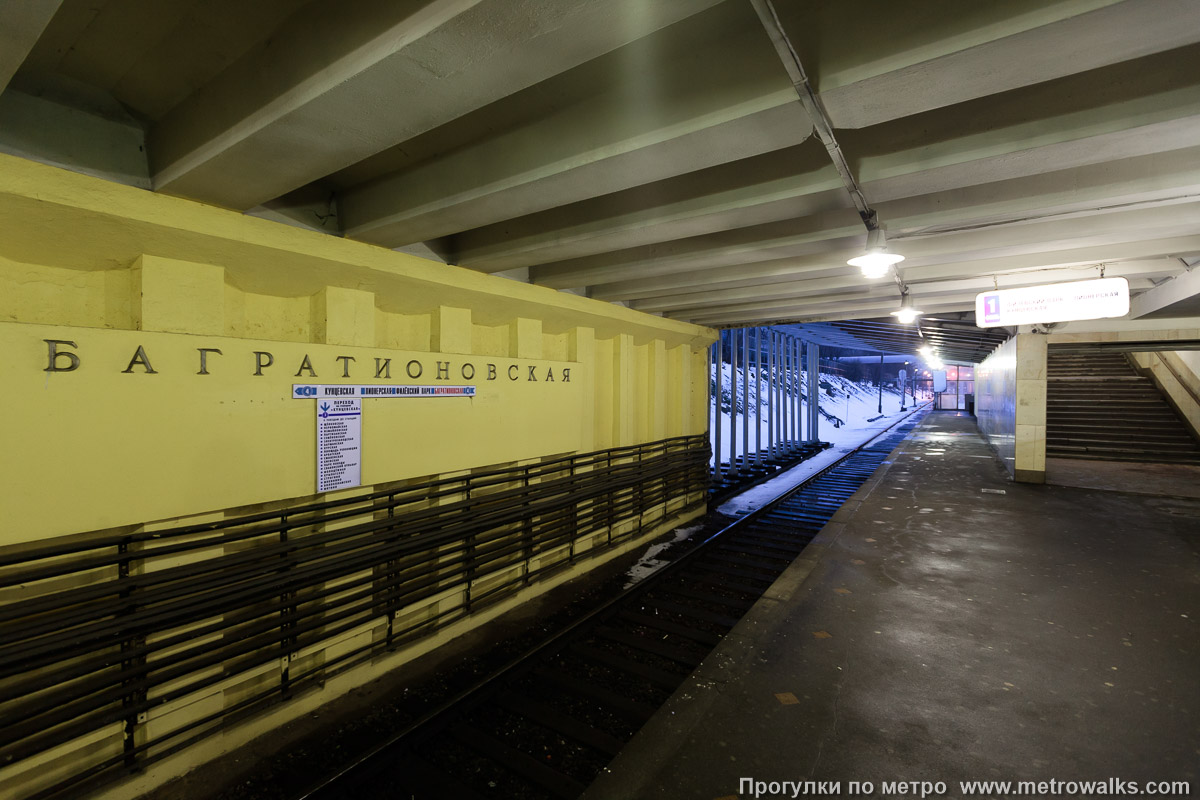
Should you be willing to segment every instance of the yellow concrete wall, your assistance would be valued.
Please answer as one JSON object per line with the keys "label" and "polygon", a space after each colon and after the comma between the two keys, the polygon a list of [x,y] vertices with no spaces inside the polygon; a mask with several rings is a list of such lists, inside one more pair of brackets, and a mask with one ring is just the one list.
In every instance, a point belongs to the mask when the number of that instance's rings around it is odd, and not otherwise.
{"label": "yellow concrete wall", "polygon": [[[315,400],[292,399],[292,383],[474,384],[475,398],[363,400],[363,490],[407,482],[707,430],[706,352],[714,332],[565,293],[489,276],[0,155],[0,383],[4,388],[9,457],[0,461],[0,549],[93,531],[139,531],[214,520],[316,498]],[[388,656],[379,658],[109,788],[106,797],[131,797],[310,710],[590,566],[638,544],[632,539],[560,575]],[[122,749],[120,723],[0,770],[0,796],[21,797]],[[280,664],[266,663],[153,711],[135,733],[139,740],[234,705],[257,686],[279,683]],[[318,663],[378,635],[386,621],[377,620],[298,654],[292,669]],[[641,517],[645,536],[700,512],[704,493],[695,492]],[[460,603],[461,587],[449,587],[442,603]],[[436,604],[410,610],[418,616],[436,613]]]}
{"label": "yellow concrete wall", "polygon": [[[292,382],[437,384],[437,362],[449,364],[449,382],[477,385],[475,399],[364,400],[364,486],[576,450],[585,451],[704,431],[704,373],[696,368],[714,332],[569,294],[489,276],[0,155],[0,378],[20,423],[10,443],[22,457],[3,461],[4,514],[0,516],[0,546],[89,530],[172,519],[257,503],[315,495],[315,401],[290,399]],[[424,364],[421,378],[404,374],[410,360]],[[199,374],[201,348],[209,351],[206,374]],[[391,379],[374,375],[390,359]],[[56,371],[48,371],[51,348],[57,349]],[[140,346],[154,373],[136,358]],[[273,363],[255,375],[259,358]],[[462,378],[469,363],[476,378]]]}

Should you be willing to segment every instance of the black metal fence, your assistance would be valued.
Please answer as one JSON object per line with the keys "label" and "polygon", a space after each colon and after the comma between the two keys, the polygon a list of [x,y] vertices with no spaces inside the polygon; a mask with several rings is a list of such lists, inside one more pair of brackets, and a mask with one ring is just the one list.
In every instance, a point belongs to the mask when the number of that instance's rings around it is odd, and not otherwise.
{"label": "black metal fence", "polygon": [[[108,738],[108,747],[93,747],[55,785],[37,792],[40,798],[103,781],[177,751],[227,725],[348,668],[425,635],[531,583],[653,526],[707,488],[709,448],[706,436],[692,436],[547,460],[218,521],[163,530],[78,538],[33,548],[0,550],[0,590],[15,598],[0,609],[0,768],[88,737]],[[162,712],[210,693],[225,691],[217,707],[170,716]],[[227,691],[232,678],[256,675],[236,693]]]}

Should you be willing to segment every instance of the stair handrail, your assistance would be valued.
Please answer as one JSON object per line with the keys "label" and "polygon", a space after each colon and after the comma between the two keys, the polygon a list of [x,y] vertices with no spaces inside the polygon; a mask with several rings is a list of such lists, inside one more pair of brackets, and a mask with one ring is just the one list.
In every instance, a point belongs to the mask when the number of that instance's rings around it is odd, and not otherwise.
{"label": "stair handrail", "polygon": [[1172,364],[1161,354],[1156,352],[1152,353],[1158,360],[1171,374],[1197,405],[1200,406],[1200,395],[1184,379]]}

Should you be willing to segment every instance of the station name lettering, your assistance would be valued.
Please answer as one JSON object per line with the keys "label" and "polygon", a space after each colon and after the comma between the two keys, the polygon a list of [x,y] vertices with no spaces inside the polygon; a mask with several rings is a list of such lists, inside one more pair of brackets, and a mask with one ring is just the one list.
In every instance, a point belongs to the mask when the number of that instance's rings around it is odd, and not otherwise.
{"label": "station name lettering", "polygon": [[[372,363],[364,358],[361,364],[356,356],[344,355],[335,356],[332,363],[314,363],[309,355],[305,353],[292,377],[319,378],[318,367],[328,375],[344,378],[361,377],[390,380],[394,369],[398,378],[418,379],[425,375],[427,367],[436,381],[473,380],[478,376],[487,381],[506,380],[510,382],[570,382],[571,368],[530,365],[483,363],[478,370],[474,362],[466,361],[459,363],[437,359],[398,361],[394,364],[392,358],[375,357]],[[48,349],[46,372],[63,373],[77,371],[84,361],[77,342],[67,340],[44,339]],[[277,365],[275,355],[268,351],[251,351],[251,357],[244,362],[253,376],[265,376],[270,370],[279,375],[283,365]],[[120,372],[128,374],[159,374],[145,348],[139,344]],[[197,348],[197,375],[211,375],[224,354],[220,348]]]}

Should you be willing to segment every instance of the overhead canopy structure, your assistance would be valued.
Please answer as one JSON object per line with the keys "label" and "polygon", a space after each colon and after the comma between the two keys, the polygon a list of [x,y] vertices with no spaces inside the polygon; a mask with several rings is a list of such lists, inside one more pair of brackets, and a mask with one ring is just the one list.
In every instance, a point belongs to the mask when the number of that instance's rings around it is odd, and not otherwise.
{"label": "overhead canopy structure", "polygon": [[1146,309],[1187,308],[1197,282],[1175,284],[1200,250],[1200,6],[1192,0],[1004,0],[1000,2],[777,2],[778,19],[814,91],[807,107],[750,0],[346,0],[334,3],[299,0],[36,0],[0,6],[0,149],[147,188],[611,301],[646,311],[715,326],[883,318],[900,303],[896,275],[868,282],[845,261],[863,250],[867,231],[843,179],[814,130],[829,131],[902,262],[900,277],[918,308],[934,317],[968,311],[982,290],[1108,275],[1127,277],[1135,294],[1156,290]]}
{"label": "overhead canopy structure", "polygon": [[928,346],[947,362],[977,363],[982,361],[1009,336],[1003,329],[992,328],[984,329],[975,326],[973,313],[949,314],[924,318],[911,325],[901,324],[893,320],[852,320],[780,326],[793,335],[824,345],[899,355],[911,355]]}

